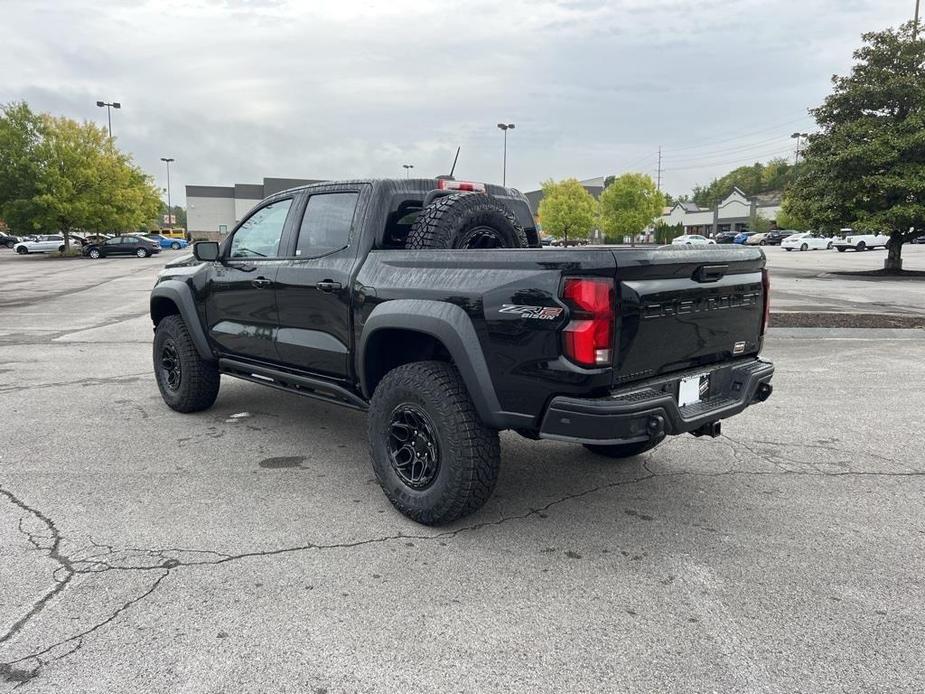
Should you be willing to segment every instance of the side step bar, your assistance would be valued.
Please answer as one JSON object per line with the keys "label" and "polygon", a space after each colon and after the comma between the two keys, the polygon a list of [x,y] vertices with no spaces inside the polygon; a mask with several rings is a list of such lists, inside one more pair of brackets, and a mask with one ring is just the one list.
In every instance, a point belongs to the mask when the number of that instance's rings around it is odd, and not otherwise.
{"label": "side step bar", "polygon": [[219,358],[219,371],[227,375],[308,397],[363,411],[368,410],[368,403],[357,395],[339,385],[311,377],[292,373],[271,367],[251,364],[243,361],[227,358]]}

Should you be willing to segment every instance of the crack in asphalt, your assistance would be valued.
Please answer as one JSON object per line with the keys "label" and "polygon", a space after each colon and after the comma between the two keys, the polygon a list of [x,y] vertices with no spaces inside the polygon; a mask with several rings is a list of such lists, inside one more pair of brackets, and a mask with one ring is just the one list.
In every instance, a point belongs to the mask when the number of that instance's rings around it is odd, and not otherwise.
{"label": "crack in asphalt", "polygon": [[137,382],[142,377],[150,375],[152,371],[148,370],[143,372],[110,377],[96,377],[77,379],[79,380],[54,382],[41,384],[23,385],[0,386],[0,394],[15,393],[25,391],[63,387],[78,385],[83,387],[105,385],[119,385]]}
{"label": "crack in asphalt", "polygon": [[[718,472],[678,471],[660,472],[652,469],[650,455],[642,456],[641,468],[647,474],[598,485],[556,498],[541,506],[530,508],[523,512],[432,534],[399,533],[349,542],[331,543],[309,543],[296,546],[231,554],[214,550],[177,547],[148,548],[130,547],[117,548],[90,538],[90,546],[68,555],[60,551],[64,538],[52,519],[39,510],[27,504],[10,491],[0,486],[0,495],[44,525],[45,533],[30,531],[19,520],[19,532],[24,535],[34,551],[43,551],[58,564],[52,575],[54,586],[44,593],[0,638],[0,645],[9,642],[78,576],[111,572],[156,572],[157,576],[144,591],[123,603],[104,619],[79,632],[34,652],[0,664],[0,677],[15,683],[14,690],[36,678],[43,668],[80,650],[85,637],[107,626],[132,607],[152,595],[173,570],[183,567],[215,566],[250,558],[264,558],[300,552],[342,550],[406,540],[429,541],[451,539],[460,535],[536,516],[545,517],[545,512],[561,504],[614,488],[639,484],[656,478],[684,476],[715,477],[738,475],[747,476],[781,476],[798,475],[822,477],[906,477],[925,476],[925,471],[915,470],[896,472],[853,470],[829,471],[816,469],[813,464],[763,452],[756,446],[819,448],[842,453],[852,452],[823,444],[798,444],[763,441],[746,442],[723,435],[718,442],[728,447],[737,462],[749,454],[772,466],[774,470],[748,470],[735,468]],[[796,470],[782,466],[780,460],[801,465],[810,465],[810,470]],[[877,454],[871,456],[895,464],[901,464]],[[55,655],[54,651],[68,645],[69,649]]]}

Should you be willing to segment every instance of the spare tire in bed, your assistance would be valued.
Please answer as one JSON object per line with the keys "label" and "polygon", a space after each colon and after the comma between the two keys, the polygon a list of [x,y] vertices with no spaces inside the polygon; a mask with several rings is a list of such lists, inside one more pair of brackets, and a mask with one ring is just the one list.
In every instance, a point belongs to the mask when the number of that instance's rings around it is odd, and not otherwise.
{"label": "spare tire in bed", "polygon": [[412,226],[405,243],[406,249],[450,249],[520,248],[529,246],[526,233],[513,214],[503,203],[485,194],[465,192],[453,194],[438,198],[422,211]]}

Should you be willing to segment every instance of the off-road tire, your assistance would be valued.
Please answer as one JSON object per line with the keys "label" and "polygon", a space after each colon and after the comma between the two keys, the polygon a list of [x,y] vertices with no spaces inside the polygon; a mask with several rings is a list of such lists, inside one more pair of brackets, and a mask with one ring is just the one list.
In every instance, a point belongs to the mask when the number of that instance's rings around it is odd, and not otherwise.
{"label": "off-road tire", "polygon": [[405,244],[406,249],[520,248],[529,246],[526,233],[513,214],[503,203],[487,195],[478,193],[457,193],[438,198],[421,212],[407,236]]}
{"label": "off-road tire", "polygon": [[[426,525],[439,525],[449,523],[479,509],[491,495],[496,483],[500,459],[500,446],[498,432],[486,426],[480,419],[456,368],[444,362],[425,361],[402,365],[388,372],[377,386],[371,400],[368,418],[368,436],[373,469],[384,492],[396,509],[413,520]],[[436,475],[430,485],[421,489],[412,488],[399,475],[391,461],[389,445],[394,413],[408,404],[424,412],[432,423],[438,450]]]}
{"label": "off-road tire", "polygon": [[[220,385],[220,374],[215,363],[202,359],[195,346],[183,319],[178,315],[171,315],[162,319],[156,327],[153,348],[154,369],[158,387],[166,404],[176,411],[186,413],[201,411],[210,408],[216,400]],[[171,388],[168,383],[166,374],[161,362],[162,352],[168,340],[172,343],[179,361],[181,377],[177,388]]]}
{"label": "off-road tire", "polygon": [[640,442],[632,443],[607,445],[589,444],[583,444],[587,449],[595,454],[615,459],[622,459],[638,455],[652,449],[665,439],[662,437]]}

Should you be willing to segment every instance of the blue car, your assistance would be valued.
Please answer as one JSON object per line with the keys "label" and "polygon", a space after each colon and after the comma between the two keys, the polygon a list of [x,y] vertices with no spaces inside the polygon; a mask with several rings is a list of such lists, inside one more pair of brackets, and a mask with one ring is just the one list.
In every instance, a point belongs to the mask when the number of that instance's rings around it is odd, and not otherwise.
{"label": "blue car", "polygon": [[188,242],[184,239],[173,238],[153,233],[144,235],[148,238],[159,243],[161,248],[177,250],[186,248],[188,246]]}
{"label": "blue car", "polygon": [[753,236],[757,232],[741,232],[735,236],[733,240],[733,244],[746,244],[749,237]]}

